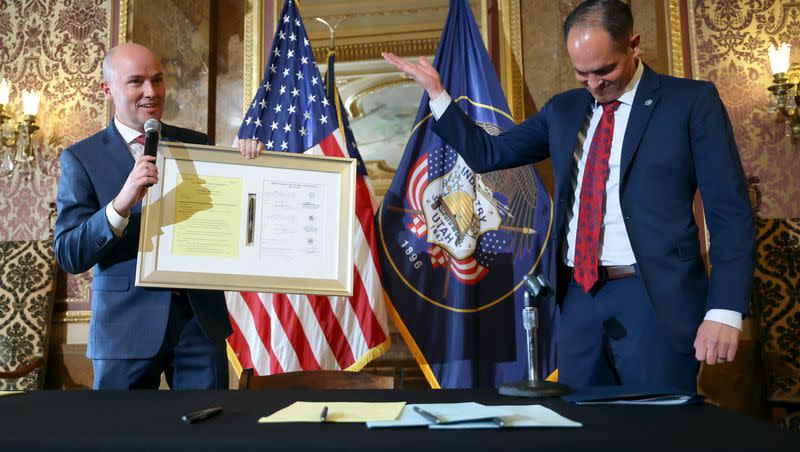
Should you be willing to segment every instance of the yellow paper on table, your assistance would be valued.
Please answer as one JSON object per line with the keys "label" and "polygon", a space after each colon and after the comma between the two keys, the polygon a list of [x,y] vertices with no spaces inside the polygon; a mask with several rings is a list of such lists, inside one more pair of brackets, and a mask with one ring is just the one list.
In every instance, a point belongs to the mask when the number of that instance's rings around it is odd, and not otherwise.
{"label": "yellow paper on table", "polygon": [[0,396],[4,396],[11,395],[20,394],[24,393],[24,391],[0,391]]}
{"label": "yellow paper on table", "polygon": [[270,415],[259,419],[259,423],[308,422],[321,422],[321,415],[323,408],[327,406],[327,413],[325,417],[325,422],[361,422],[385,420],[396,420],[407,402],[307,402],[299,401]]}

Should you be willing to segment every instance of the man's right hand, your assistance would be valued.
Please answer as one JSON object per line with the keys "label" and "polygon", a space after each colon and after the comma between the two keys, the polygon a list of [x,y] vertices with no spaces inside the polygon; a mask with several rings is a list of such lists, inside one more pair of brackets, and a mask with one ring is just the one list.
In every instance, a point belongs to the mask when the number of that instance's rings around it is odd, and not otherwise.
{"label": "man's right hand", "polygon": [[427,92],[431,100],[437,98],[444,90],[438,72],[425,57],[419,57],[419,63],[412,63],[402,59],[390,52],[381,52],[384,59],[402,72],[410,76],[422,86]]}
{"label": "man's right hand", "polygon": [[238,139],[238,146],[241,154],[248,159],[253,159],[259,156],[261,152],[265,150],[265,145],[258,140],[250,139]]}
{"label": "man's right hand", "polygon": [[112,206],[117,213],[123,217],[128,217],[131,209],[144,197],[148,186],[158,182],[158,171],[155,164],[156,156],[141,155],[136,160],[133,170],[132,170],[119,193],[112,202]]}

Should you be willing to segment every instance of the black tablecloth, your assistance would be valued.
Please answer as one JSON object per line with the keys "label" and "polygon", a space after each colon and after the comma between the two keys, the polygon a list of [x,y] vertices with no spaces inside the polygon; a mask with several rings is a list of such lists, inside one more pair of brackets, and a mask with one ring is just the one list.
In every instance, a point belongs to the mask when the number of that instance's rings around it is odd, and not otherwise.
{"label": "black tablecloth", "polygon": [[[40,391],[0,398],[0,451],[45,449],[50,450],[237,450],[372,450],[504,450],[521,449],[541,451],[591,450],[745,450],[766,451],[773,450],[800,451],[800,434],[782,432],[766,422],[708,405],[668,407],[616,406],[572,406],[558,399],[525,399],[500,396],[493,391],[448,390],[444,391],[398,391],[190,391],[184,392],[162,391],[99,392],[87,391]],[[363,424],[257,424],[258,419],[299,400],[312,401],[366,401],[449,402],[474,401],[493,405],[540,403],[585,425],[578,429],[520,429],[440,431],[424,429],[392,429],[370,430]],[[224,414],[190,426],[181,422],[180,415],[212,406],[224,406]]]}

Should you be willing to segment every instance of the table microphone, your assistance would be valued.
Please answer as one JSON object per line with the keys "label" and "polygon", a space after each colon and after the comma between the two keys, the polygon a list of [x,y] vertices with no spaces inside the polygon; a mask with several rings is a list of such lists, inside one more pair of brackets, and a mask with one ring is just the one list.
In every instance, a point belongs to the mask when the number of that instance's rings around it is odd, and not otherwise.
{"label": "table microphone", "polygon": [[144,155],[152,156],[155,157],[157,152],[158,145],[162,128],[162,124],[156,119],[150,118],[144,124],[145,138],[144,151]]}
{"label": "table microphone", "polygon": [[498,392],[502,395],[529,397],[543,397],[560,396],[571,392],[568,386],[559,383],[541,380],[537,371],[538,357],[537,331],[538,323],[538,309],[532,305],[532,299],[538,296],[547,296],[553,293],[552,285],[541,275],[535,276],[529,274],[522,277],[525,283],[524,304],[522,315],[523,325],[526,331],[527,343],[528,379],[518,382],[500,386]]}

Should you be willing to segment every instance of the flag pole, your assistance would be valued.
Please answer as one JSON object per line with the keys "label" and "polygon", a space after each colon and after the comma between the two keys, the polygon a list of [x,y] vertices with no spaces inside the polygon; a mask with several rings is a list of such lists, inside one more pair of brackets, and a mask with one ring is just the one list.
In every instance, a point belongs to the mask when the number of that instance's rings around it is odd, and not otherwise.
{"label": "flag pole", "polygon": [[333,25],[324,18],[322,17],[315,17],[315,20],[327,26],[330,32],[330,49],[331,51],[335,50],[335,35],[336,31],[341,24],[346,20],[346,17],[332,17],[328,20],[336,20],[335,24]]}

